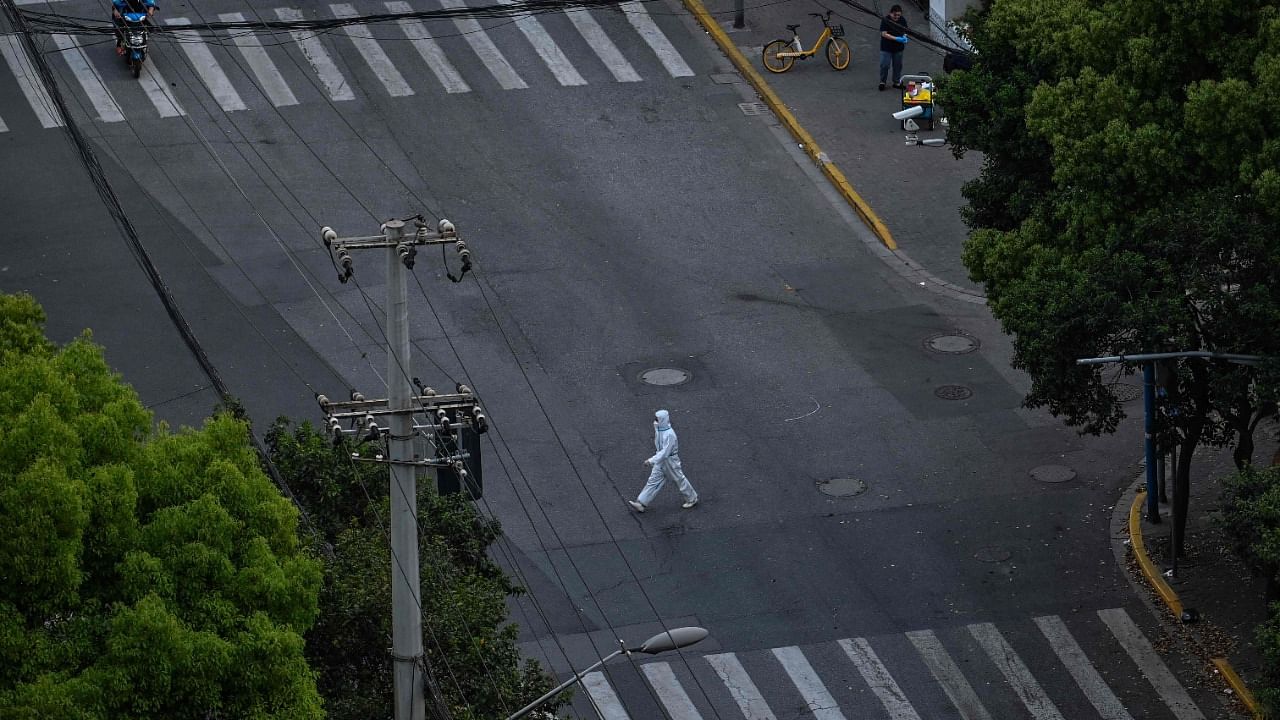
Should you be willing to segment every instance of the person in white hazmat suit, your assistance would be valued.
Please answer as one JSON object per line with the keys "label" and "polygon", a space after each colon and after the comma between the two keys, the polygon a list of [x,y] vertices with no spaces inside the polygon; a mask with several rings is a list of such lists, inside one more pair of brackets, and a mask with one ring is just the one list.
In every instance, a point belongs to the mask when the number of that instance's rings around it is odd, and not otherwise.
{"label": "person in white hazmat suit", "polygon": [[668,478],[674,480],[685,499],[682,507],[686,509],[695,507],[699,500],[697,493],[682,470],[677,436],[671,425],[668,411],[663,408],[655,412],[655,454],[646,460],[644,464],[653,466],[647,482],[636,500],[627,503],[638,512],[645,512]]}

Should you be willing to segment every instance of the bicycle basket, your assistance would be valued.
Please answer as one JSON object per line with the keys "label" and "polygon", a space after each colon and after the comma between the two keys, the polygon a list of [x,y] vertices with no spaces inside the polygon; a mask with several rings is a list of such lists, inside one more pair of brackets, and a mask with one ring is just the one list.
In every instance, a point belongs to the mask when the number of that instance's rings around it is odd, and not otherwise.
{"label": "bicycle basket", "polygon": [[831,33],[834,38],[839,38],[844,36],[845,32],[842,25],[835,25],[831,27]]}

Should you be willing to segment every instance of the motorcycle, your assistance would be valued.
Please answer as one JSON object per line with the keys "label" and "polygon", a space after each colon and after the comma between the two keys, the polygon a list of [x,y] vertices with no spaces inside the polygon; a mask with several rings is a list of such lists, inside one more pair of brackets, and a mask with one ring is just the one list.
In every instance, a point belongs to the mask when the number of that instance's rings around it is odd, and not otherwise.
{"label": "motorcycle", "polygon": [[147,52],[148,31],[147,27],[148,14],[140,12],[126,12],[121,14],[124,20],[124,26],[121,31],[124,51],[123,57],[126,63],[130,68],[135,79],[139,77]]}

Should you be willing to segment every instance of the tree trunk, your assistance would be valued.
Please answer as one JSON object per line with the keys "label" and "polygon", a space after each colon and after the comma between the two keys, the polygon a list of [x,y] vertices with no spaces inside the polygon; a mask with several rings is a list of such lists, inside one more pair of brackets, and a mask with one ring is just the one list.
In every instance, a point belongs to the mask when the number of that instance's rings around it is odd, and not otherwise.
{"label": "tree trunk", "polygon": [[1190,472],[1193,455],[1198,443],[1203,422],[1195,422],[1195,433],[1190,433],[1180,444],[1174,475],[1172,512],[1173,518],[1173,546],[1170,551],[1180,558],[1185,557],[1185,534],[1189,504]]}

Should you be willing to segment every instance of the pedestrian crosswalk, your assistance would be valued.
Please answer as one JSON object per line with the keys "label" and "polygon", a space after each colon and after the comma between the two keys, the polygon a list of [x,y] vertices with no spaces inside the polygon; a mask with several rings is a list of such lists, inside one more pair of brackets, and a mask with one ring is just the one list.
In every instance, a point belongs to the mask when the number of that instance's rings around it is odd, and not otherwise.
{"label": "pedestrian crosswalk", "polygon": [[[684,662],[665,660],[639,663],[644,689],[624,685],[616,685],[609,680],[619,669],[585,674],[576,707],[593,710],[602,720],[628,720],[653,717],[654,709],[628,709],[626,699],[658,702],[671,720],[700,720],[711,717],[769,720],[795,716],[825,720],[847,720],[872,717],[893,720],[924,720],[941,717],[982,720],[1017,716],[1036,720],[1165,718],[1204,720],[1205,715],[1124,609],[1109,609],[1072,618],[1070,623],[1055,615],[1033,618],[1028,628],[1002,628],[993,623],[976,623],[958,628],[913,631],[897,635],[840,639],[830,645],[790,646],[745,653],[724,652],[699,656],[686,654]],[[1088,637],[1083,647],[1072,628]]]}
{"label": "pedestrian crosswalk", "polygon": [[[575,8],[544,14],[516,13],[510,22],[487,28],[470,16],[430,21],[408,17],[387,24],[345,24],[339,33],[320,34],[306,29],[199,32],[194,27],[213,21],[234,22],[275,19],[288,22],[327,16],[338,20],[379,13],[410,14],[432,1],[442,9],[466,9],[468,0],[391,0],[377,4],[329,3],[302,10],[286,6],[246,13],[165,17],[152,39],[152,52],[140,78],[133,80],[102,37],[56,33],[36,38],[56,74],[68,78],[63,89],[77,96],[67,101],[73,112],[96,122],[117,123],[146,118],[182,118],[189,106],[236,113],[270,105],[279,109],[311,102],[350,102],[362,96],[382,95],[397,98],[424,94],[461,95],[494,85],[504,91],[525,90],[538,83],[573,89],[594,82],[636,83],[646,79],[689,77],[695,72],[643,3],[629,0],[614,8]],[[35,120],[42,129],[64,125],[19,36],[0,33],[0,63],[10,71]],[[9,102],[0,113],[0,134],[18,124],[18,108]],[[511,6],[516,0],[497,0]]]}

